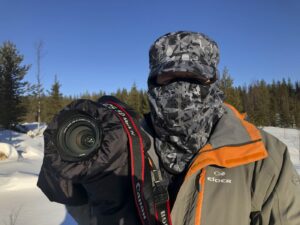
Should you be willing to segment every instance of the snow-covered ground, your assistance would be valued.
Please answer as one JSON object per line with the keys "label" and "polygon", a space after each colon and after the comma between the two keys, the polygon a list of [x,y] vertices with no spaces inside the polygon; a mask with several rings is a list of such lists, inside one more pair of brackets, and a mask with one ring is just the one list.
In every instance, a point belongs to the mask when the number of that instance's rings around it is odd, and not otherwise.
{"label": "snow-covered ground", "polygon": [[0,161],[0,224],[7,225],[13,224],[18,225],[30,224],[31,225],[74,225],[76,224],[71,217],[67,214],[64,206],[60,204],[50,202],[36,185],[39,172],[42,164],[43,154],[43,138],[42,133],[46,126],[41,126],[39,130],[36,124],[26,124],[26,127],[30,130],[29,135],[6,130],[0,132],[0,152],[5,153],[8,157],[8,159]]}
{"label": "snow-covered ground", "polygon": [[[37,225],[76,225],[74,221],[67,213],[64,207],[59,204],[50,202],[44,195],[36,185],[37,181],[37,177],[42,163],[43,153],[43,139],[42,132],[45,128],[43,125],[38,131],[37,124],[25,124],[26,127],[32,131],[28,135],[10,131],[0,131],[0,151],[7,155],[8,159],[0,161],[0,224],[10,225],[12,220],[16,220],[15,225],[28,224]],[[300,148],[300,131],[293,129],[286,129],[271,127],[265,127],[264,129],[275,136],[288,145],[292,160],[300,175],[299,146]]]}

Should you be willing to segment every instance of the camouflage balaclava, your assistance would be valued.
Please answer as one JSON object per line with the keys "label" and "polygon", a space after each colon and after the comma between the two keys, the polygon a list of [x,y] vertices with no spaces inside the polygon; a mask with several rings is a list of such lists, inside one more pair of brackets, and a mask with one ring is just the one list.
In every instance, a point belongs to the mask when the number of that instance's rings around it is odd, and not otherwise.
{"label": "camouflage balaclava", "polygon": [[[150,50],[150,67],[151,71],[148,80],[148,97],[150,104],[152,121],[156,135],[155,142],[156,151],[160,158],[165,169],[174,174],[182,172],[186,169],[194,155],[206,144],[214,125],[223,114],[224,110],[222,105],[223,101],[223,93],[218,87],[215,81],[217,78],[217,66],[219,59],[218,49],[217,44],[201,33],[189,32],[176,32],[174,33],[169,33],[156,40]],[[161,76],[167,76],[169,81],[162,84],[158,81]]]}

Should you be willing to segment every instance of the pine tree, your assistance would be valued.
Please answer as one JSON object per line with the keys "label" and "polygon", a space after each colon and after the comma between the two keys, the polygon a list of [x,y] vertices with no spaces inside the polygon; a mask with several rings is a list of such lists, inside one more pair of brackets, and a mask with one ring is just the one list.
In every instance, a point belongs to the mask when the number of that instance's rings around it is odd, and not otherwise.
{"label": "pine tree", "polygon": [[253,117],[256,124],[262,126],[266,126],[270,125],[270,95],[265,81],[261,80],[262,81],[257,81],[253,86],[255,87],[252,89],[253,105],[253,110],[254,114]]}
{"label": "pine tree", "polygon": [[139,94],[140,94],[140,112],[141,114],[145,114],[149,112],[150,110],[150,108],[148,100],[147,93],[141,90]]}
{"label": "pine tree", "polygon": [[135,82],[132,86],[128,96],[127,102],[129,106],[131,106],[137,113],[141,114],[140,109],[140,98],[139,93],[137,89]]}
{"label": "pine tree", "polygon": [[31,66],[27,65],[21,65],[23,58],[19,53],[15,45],[11,42],[7,41],[8,42],[4,42],[2,46],[0,46],[0,126],[3,126],[5,128],[9,128],[13,125],[21,121],[26,112],[26,109],[22,103],[22,98],[25,92],[26,82],[23,81],[24,77]]}
{"label": "pine tree", "polygon": [[80,98],[83,99],[90,99],[91,101],[91,95],[88,91],[87,89],[85,92],[80,94]]}
{"label": "pine tree", "polygon": [[125,101],[123,102],[128,102],[128,93],[127,89],[123,88],[121,92],[121,95],[120,100]]}
{"label": "pine tree", "polygon": [[55,114],[59,112],[62,108],[62,94],[60,93],[60,89],[61,85],[58,80],[56,75],[55,74],[55,79],[53,84],[52,85],[51,90],[49,93],[48,105],[46,122],[49,122]]}
{"label": "pine tree", "polygon": [[221,79],[219,81],[219,85],[221,89],[224,93],[225,97],[225,102],[231,104],[239,110],[242,111],[242,106],[240,93],[233,87],[233,79],[229,73],[229,70],[225,67],[223,71]]}
{"label": "pine tree", "polygon": [[273,80],[272,84],[270,86],[269,84],[270,102],[270,125],[273,126],[279,127],[281,124],[281,122],[279,112],[279,100],[278,91],[278,87],[275,81]]}
{"label": "pine tree", "polygon": [[295,117],[296,127],[299,128],[300,128],[300,81],[296,82],[295,83],[295,95],[296,103],[294,115]]}
{"label": "pine tree", "polygon": [[118,88],[116,93],[111,94],[120,100],[123,101],[122,98],[121,90],[122,89]]}
{"label": "pine tree", "polygon": [[283,127],[288,127],[292,126],[292,118],[290,112],[289,97],[289,93],[288,86],[285,80],[286,79],[283,79],[279,86],[279,93],[278,98],[279,96],[279,113],[281,120],[282,124],[280,125]]}

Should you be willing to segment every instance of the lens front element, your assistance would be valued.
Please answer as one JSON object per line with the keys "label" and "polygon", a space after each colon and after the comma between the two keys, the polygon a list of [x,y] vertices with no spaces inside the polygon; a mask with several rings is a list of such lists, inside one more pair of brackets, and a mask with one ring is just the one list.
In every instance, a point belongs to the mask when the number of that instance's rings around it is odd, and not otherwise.
{"label": "lens front element", "polygon": [[97,123],[94,119],[84,114],[77,114],[67,118],[62,125],[59,130],[57,135],[59,147],[60,154],[63,159],[68,160],[74,161],[79,160],[83,157],[85,157],[89,155],[96,150],[100,146],[102,133],[100,128]]}

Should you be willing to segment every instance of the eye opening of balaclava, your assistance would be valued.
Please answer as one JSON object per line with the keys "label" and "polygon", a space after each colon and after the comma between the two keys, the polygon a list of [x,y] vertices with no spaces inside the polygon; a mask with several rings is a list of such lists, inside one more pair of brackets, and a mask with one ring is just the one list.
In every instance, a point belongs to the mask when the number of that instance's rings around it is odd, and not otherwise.
{"label": "eye opening of balaclava", "polygon": [[175,81],[166,85],[156,86],[148,90],[148,98],[150,103],[152,123],[156,134],[155,141],[155,147],[158,154],[165,169],[172,173],[179,173],[184,171],[193,157],[207,142],[213,127],[222,115],[224,110],[222,105],[223,99],[223,92],[217,87],[216,83],[209,85],[203,85],[196,83],[192,83],[184,81]]}

